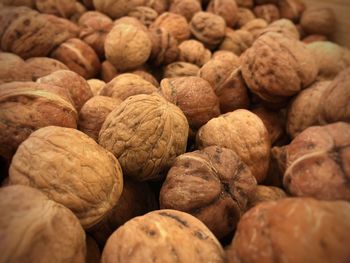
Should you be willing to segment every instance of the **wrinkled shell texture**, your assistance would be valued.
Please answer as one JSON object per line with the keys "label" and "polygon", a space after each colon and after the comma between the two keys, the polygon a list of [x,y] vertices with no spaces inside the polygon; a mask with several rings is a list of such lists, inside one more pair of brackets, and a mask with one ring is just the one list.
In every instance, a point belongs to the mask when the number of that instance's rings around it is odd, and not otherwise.
{"label": "wrinkled shell texture", "polygon": [[207,11],[213,13],[222,17],[225,21],[227,26],[229,27],[233,27],[236,23],[238,19],[238,7],[235,0],[211,0],[207,8]]}
{"label": "wrinkled shell texture", "polygon": [[211,119],[208,123],[201,127],[197,134],[197,143],[201,149],[202,148],[213,145],[224,147],[234,150],[249,167],[254,177],[260,182],[266,177],[269,163],[270,151],[270,139],[267,131],[262,121],[258,116],[247,110],[240,109],[235,111],[220,116],[220,117]]}
{"label": "wrinkled shell texture", "polygon": [[67,66],[58,60],[46,57],[34,57],[36,58],[31,58],[26,60],[25,63],[25,67],[29,72],[31,76],[31,81],[34,81],[40,78],[50,74],[56,71],[63,70],[69,70]]}
{"label": "wrinkled shell texture", "polygon": [[190,21],[195,13],[202,11],[200,1],[196,0],[172,0],[169,8],[169,12],[170,12],[182,15],[183,16],[188,20],[186,21]]}
{"label": "wrinkled shell texture", "polygon": [[238,8],[237,15],[238,18],[237,19],[236,26],[239,28],[243,27],[244,25],[253,20],[256,18],[254,14],[250,9],[244,8]]}
{"label": "wrinkled shell texture", "polygon": [[174,209],[189,213],[201,220],[218,238],[222,238],[231,232],[235,227],[241,216],[245,211],[247,207],[248,198],[253,194],[256,186],[256,181],[246,164],[243,163],[240,158],[234,151],[224,148],[214,146],[210,146],[202,150],[184,154],[178,157],[169,172],[160,192],[160,208],[165,209]]}
{"label": "wrinkled shell texture", "polygon": [[257,6],[254,8],[254,12],[257,18],[261,18],[270,23],[280,18],[280,14],[279,10],[276,5],[272,4],[267,4],[265,5],[261,5]]}
{"label": "wrinkled shell texture", "polygon": [[151,53],[152,43],[148,34],[139,28],[134,25],[121,23],[114,26],[112,30],[108,34],[105,41],[105,52],[107,60],[113,64],[117,69],[121,70],[134,69],[140,66],[147,61]]}
{"label": "wrinkled shell texture", "polygon": [[179,61],[182,61],[194,64],[200,67],[208,61],[209,61],[211,57],[211,53],[210,50],[206,49],[202,43],[198,41],[194,40],[186,40],[188,41],[183,41],[179,46],[180,52],[179,57]]}
{"label": "wrinkled shell texture", "polygon": [[188,130],[188,124],[186,118],[180,109],[174,105],[168,102],[159,95],[142,95],[144,94],[130,97],[124,101],[114,110],[109,114],[101,129],[98,143],[114,154],[118,159],[125,175],[132,177],[138,181],[142,181],[159,178],[159,173],[168,168],[177,156],[185,152],[187,142]]}
{"label": "wrinkled shell texture", "polygon": [[93,0],[93,4],[97,11],[101,11],[100,12],[105,14],[114,19],[127,15],[132,9],[138,6],[140,6],[144,4],[145,0],[126,0],[128,1],[122,0]]}
{"label": "wrinkled shell texture", "polygon": [[198,73],[200,69],[198,66],[191,63],[183,62],[175,62],[170,64],[165,67],[163,77],[166,78],[172,78],[190,76],[197,76]]}
{"label": "wrinkled shell texture", "polygon": [[315,80],[318,71],[316,63],[312,55],[303,44],[296,40],[289,38],[277,33],[269,33],[263,35],[254,42],[253,46],[249,49],[241,56],[242,74],[249,88],[257,95],[264,100],[272,102],[277,102],[282,100],[286,97],[292,96],[300,91],[302,88],[307,86]]}
{"label": "wrinkled shell texture", "polygon": [[143,24],[148,27],[149,26],[153,23],[158,16],[158,13],[153,9],[149,7],[145,6],[138,6],[131,10],[128,14],[128,16],[136,18]]}
{"label": "wrinkled shell texture", "polygon": [[260,32],[261,35],[266,33],[271,32],[279,33],[287,37],[293,38],[297,40],[299,40],[300,36],[299,32],[296,26],[290,20],[286,19],[280,19],[275,21],[270,24],[264,29]]}
{"label": "wrinkled shell texture", "polygon": [[147,214],[143,216],[134,218],[118,229],[108,240],[102,255],[102,263],[119,262],[158,262],[211,262],[216,263],[225,262],[225,254],[220,244],[215,237],[204,224],[194,217],[188,214],[179,211],[171,210],[158,210]]}
{"label": "wrinkled shell texture", "polygon": [[244,30],[239,30],[235,31],[227,30],[224,38],[219,48],[221,50],[225,50],[230,51],[234,53],[238,56],[239,56],[247,49],[253,44],[253,38],[252,34],[248,31]]}
{"label": "wrinkled shell texture", "polygon": [[311,197],[327,200],[350,200],[350,188],[349,184],[350,172],[350,165],[349,161],[350,151],[350,124],[340,122],[324,126],[316,126],[308,128],[301,133],[287,146],[286,153],[286,169],[283,180],[285,188],[294,196]]}
{"label": "wrinkled shell texture", "polygon": [[0,223],[1,239],[0,248],[2,252],[0,258],[0,262],[77,262],[81,263],[85,262],[85,255],[86,251],[85,242],[85,233],[78,220],[70,210],[63,206],[50,200],[38,190],[25,186],[16,185],[0,188]]}
{"label": "wrinkled shell texture", "polygon": [[242,25],[241,30],[245,30],[250,32],[253,36],[253,39],[256,40],[267,26],[268,26],[268,23],[263,19],[256,18],[248,22],[243,26]]}
{"label": "wrinkled shell texture", "polygon": [[100,221],[103,217],[116,203],[120,196],[123,185],[122,171],[116,158],[110,153],[101,147],[92,139],[83,133],[74,129],[51,126],[36,130],[28,139],[21,144],[13,158],[10,168],[9,173],[10,184],[16,184],[27,185],[39,189],[51,199],[66,206],[73,211],[84,228],[88,228]]}
{"label": "wrinkled shell texture", "polygon": [[184,113],[191,128],[197,129],[206,123],[211,119],[220,115],[219,101],[212,88],[207,80],[197,77],[180,77],[182,78],[164,79],[162,80],[160,89],[162,94],[165,98],[179,107]]}
{"label": "wrinkled shell texture", "polygon": [[271,186],[258,185],[255,190],[254,194],[251,195],[249,199],[249,207],[251,207],[255,206],[260,203],[270,201],[276,201],[283,198],[287,197],[286,193],[280,188]]}
{"label": "wrinkled shell texture", "polygon": [[67,18],[71,17],[75,12],[76,10],[76,0],[58,0],[60,1],[54,0],[35,0],[35,4],[38,11],[42,13],[45,13]]}
{"label": "wrinkled shell texture", "polygon": [[14,82],[0,85],[0,156],[10,159],[15,152],[18,146],[34,131],[42,127],[53,125],[73,128],[77,128],[77,112],[73,106],[62,97],[48,89],[52,88],[48,85],[27,82]]}
{"label": "wrinkled shell texture", "polygon": [[348,245],[350,238],[348,234],[350,230],[350,205],[346,202],[328,202],[305,198],[288,198],[277,201],[261,204],[252,209],[245,214],[238,225],[237,231],[232,243],[227,249],[228,262],[243,262],[250,263],[265,262],[270,263],[278,261],[295,262],[305,263],[310,262],[319,262],[323,263],[334,262],[347,262],[350,256]]}
{"label": "wrinkled shell texture", "polygon": [[301,25],[303,30],[309,34],[313,34],[330,35],[335,32],[336,24],[336,18],[334,13],[332,9],[323,7],[321,8],[310,8],[306,10],[305,11],[302,16],[300,22]]}

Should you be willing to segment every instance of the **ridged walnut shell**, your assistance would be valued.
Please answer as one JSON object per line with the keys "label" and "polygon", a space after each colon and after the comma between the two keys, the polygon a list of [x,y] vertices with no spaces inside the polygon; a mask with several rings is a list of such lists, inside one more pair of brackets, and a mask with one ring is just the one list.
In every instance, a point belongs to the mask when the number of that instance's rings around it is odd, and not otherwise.
{"label": "ridged walnut shell", "polygon": [[207,12],[210,12],[220,16],[225,20],[227,26],[229,27],[233,27],[236,23],[238,19],[238,8],[237,4],[235,0],[211,0],[208,5],[207,8]]}
{"label": "ridged walnut shell", "polygon": [[36,9],[41,13],[44,13],[53,15],[66,18],[70,18],[76,11],[76,6],[77,0],[59,0],[61,1],[53,0],[35,0]]}
{"label": "ridged walnut shell", "polygon": [[304,11],[301,18],[300,23],[301,26],[304,31],[309,34],[319,34],[328,36],[334,33],[336,28],[336,16],[331,8],[321,7],[312,7],[314,8],[309,8]]}
{"label": "ridged walnut shell", "polygon": [[274,21],[278,20],[280,18],[280,14],[279,10],[277,6],[273,4],[263,4],[265,5],[261,5],[255,6],[254,11],[255,14],[257,18],[259,18],[263,19],[268,23],[270,24],[271,23]]}
{"label": "ridged walnut shell", "polygon": [[192,18],[195,13],[202,11],[202,9],[200,1],[196,0],[171,0],[170,2],[169,12],[181,15],[184,17],[185,17],[188,22],[191,21]]}
{"label": "ridged walnut shell", "polygon": [[187,40],[182,42],[179,46],[180,51],[178,60],[194,64],[200,67],[210,60],[211,56],[211,54],[210,50],[206,49],[202,43],[196,40]]}
{"label": "ridged walnut shell", "polygon": [[254,13],[249,9],[247,8],[243,8],[239,7],[237,13],[237,18],[236,27],[238,28],[242,28],[244,25],[253,20],[256,18]]}
{"label": "ridged walnut shell", "polygon": [[272,186],[258,185],[255,189],[254,193],[249,197],[249,208],[253,207],[263,202],[274,201],[287,197],[286,193],[280,188]]}
{"label": "ridged walnut shell", "polygon": [[295,24],[289,20],[287,19],[281,19],[277,20],[268,25],[267,27],[260,31],[260,35],[265,34],[271,32],[279,33],[287,37],[289,37],[298,40],[300,39],[300,35],[298,30]]}
{"label": "ridged walnut shell", "polygon": [[149,27],[155,20],[158,16],[158,12],[153,9],[149,7],[145,6],[138,6],[131,10],[128,14],[128,16],[133,17],[137,19],[143,24],[147,27]]}
{"label": "ridged walnut shell", "polygon": [[75,129],[65,128],[53,126],[49,126],[38,130],[32,133],[30,137],[21,144],[12,160],[9,172],[9,178],[10,184],[16,184],[27,185],[40,190],[51,199],[69,208],[78,218],[85,229],[90,228],[101,220],[117,202],[121,194],[123,186],[122,172],[119,164],[117,160],[112,154],[101,147],[92,139],[83,133]]}
{"label": "ridged walnut shell", "polygon": [[198,73],[200,69],[197,65],[191,63],[183,62],[173,62],[165,67],[164,69],[163,78],[173,78],[180,77],[193,76],[197,76]]}
{"label": "ridged walnut shell", "polygon": [[67,66],[61,62],[55,59],[46,57],[32,57],[34,58],[30,58],[25,61],[25,67],[28,72],[31,76],[31,81],[35,81],[40,78],[50,74],[56,71],[63,70],[69,70]]}
{"label": "ridged walnut shell", "polygon": [[256,18],[252,20],[243,25],[240,29],[243,30],[245,30],[251,33],[253,37],[254,41],[255,40],[259,37],[261,33],[268,25],[268,24],[264,19],[258,18]]}
{"label": "ridged walnut shell", "polygon": [[230,51],[239,56],[247,49],[253,44],[253,38],[252,34],[248,31],[244,30],[238,30],[234,31],[230,29],[226,29],[226,33],[224,38],[222,42],[219,47],[220,50],[225,50]]}
{"label": "ridged walnut shell", "polygon": [[89,79],[87,82],[90,87],[91,90],[93,94],[93,96],[97,96],[102,88],[107,84],[102,80],[98,79]]}
{"label": "ridged walnut shell", "polygon": [[93,1],[94,8],[98,11],[107,15],[113,19],[119,18],[124,16],[135,7],[140,6],[144,4],[145,0],[94,0]]}

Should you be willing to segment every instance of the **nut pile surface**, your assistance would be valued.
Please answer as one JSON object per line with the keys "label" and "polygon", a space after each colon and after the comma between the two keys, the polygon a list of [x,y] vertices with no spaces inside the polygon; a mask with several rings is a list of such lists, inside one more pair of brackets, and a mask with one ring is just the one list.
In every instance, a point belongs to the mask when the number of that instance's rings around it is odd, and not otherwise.
{"label": "nut pile surface", "polygon": [[340,22],[332,9],[307,5],[298,0],[0,0],[0,262],[87,262],[91,263],[152,262],[188,263],[217,262],[247,263],[266,262],[309,263],[349,263],[350,223],[350,50],[334,41],[333,37]]}

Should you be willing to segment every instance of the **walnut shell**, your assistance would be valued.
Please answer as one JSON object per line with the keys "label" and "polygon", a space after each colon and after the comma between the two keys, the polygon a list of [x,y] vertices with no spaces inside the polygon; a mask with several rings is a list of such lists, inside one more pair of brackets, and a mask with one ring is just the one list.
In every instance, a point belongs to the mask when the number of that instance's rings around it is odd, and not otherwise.
{"label": "walnut shell", "polygon": [[0,188],[0,209],[1,213],[0,220],[1,237],[2,241],[0,245],[1,252],[0,260],[2,262],[85,262],[85,255],[86,251],[85,240],[85,233],[78,220],[71,211],[64,206],[50,200],[38,190],[25,186],[17,185],[15,186],[9,186]]}
{"label": "walnut shell", "polygon": [[101,127],[109,113],[119,105],[122,101],[119,99],[102,96],[94,96],[86,102],[79,112],[79,117],[78,126],[79,130],[83,132],[92,138],[96,141],[98,141],[98,138]]}
{"label": "walnut shell", "polygon": [[309,127],[297,136],[286,148],[286,169],[283,180],[284,185],[288,192],[295,196],[310,197],[327,200],[350,200],[350,187],[348,183],[348,179],[350,175],[349,157],[350,151],[350,124],[346,123],[338,122],[321,127],[317,126]]}
{"label": "walnut shell", "polygon": [[237,5],[240,7],[248,8],[252,8],[254,4],[254,0],[236,0]]}
{"label": "walnut shell", "polygon": [[50,14],[57,16],[66,18],[70,18],[76,11],[76,5],[77,1],[75,0],[59,0],[61,1],[53,0],[35,0],[36,9],[41,13],[45,13]]}
{"label": "walnut shell", "polygon": [[243,30],[238,30],[234,31],[230,29],[227,29],[226,32],[225,36],[220,46],[219,47],[220,50],[225,50],[230,51],[239,56],[247,49],[253,44],[253,36],[249,31]]}
{"label": "walnut shell", "polygon": [[103,81],[107,83],[109,82],[117,76],[118,76],[119,72],[118,71],[113,65],[113,64],[106,60],[101,64],[101,77]]}
{"label": "walnut shell", "polygon": [[146,33],[149,34],[149,32],[147,28],[141,21],[136,18],[128,16],[125,16],[118,19],[113,22],[113,25],[125,24],[134,26],[140,29]]}
{"label": "walnut shell", "polygon": [[280,19],[280,14],[279,10],[276,5],[272,4],[264,4],[266,5],[261,5],[257,6],[254,8],[254,12],[257,18],[259,18],[263,19],[269,24],[276,20]]}
{"label": "walnut shell", "polygon": [[143,5],[144,1],[145,0],[127,0],[129,1],[121,0],[93,0],[93,4],[96,10],[107,15],[113,19],[119,18],[124,16],[134,8],[138,6],[139,6]]}
{"label": "walnut shell", "polygon": [[279,0],[278,2],[278,6],[280,13],[281,17],[284,18],[288,19],[294,22],[298,22],[300,20],[301,16],[305,9],[305,4],[300,0]]}
{"label": "walnut shell", "polygon": [[191,21],[192,18],[195,13],[202,11],[202,9],[200,1],[196,0],[172,0],[169,8],[169,12],[181,15],[184,17],[185,17],[188,22]]}
{"label": "walnut shell", "polygon": [[26,66],[26,65],[23,59],[22,59],[18,56],[12,53],[4,52],[0,52],[0,84],[16,81],[31,81],[31,73]]}
{"label": "walnut shell", "polygon": [[238,28],[242,28],[244,25],[253,20],[256,18],[254,14],[250,9],[246,8],[243,8],[239,7],[237,13],[237,18],[236,27]]}
{"label": "walnut shell", "polygon": [[286,193],[280,188],[272,186],[270,186],[258,185],[255,190],[254,194],[251,195],[249,199],[249,208],[253,207],[263,202],[274,201],[276,201],[287,197]]}
{"label": "walnut shell", "polygon": [[161,94],[169,101],[178,106],[184,113],[191,128],[197,130],[211,119],[220,115],[219,101],[208,81],[201,78],[191,76],[189,77],[181,77],[169,79],[164,79],[161,81],[160,90]]}
{"label": "walnut shell", "polygon": [[143,79],[149,82],[154,86],[158,88],[159,87],[159,83],[157,79],[150,73],[145,70],[139,69],[140,70],[135,70],[130,73],[137,75]]}
{"label": "walnut shell", "polygon": [[314,8],[309,8],[304,11],[301,18],[300,23],[304,31],[309,34],[319,34],[328,36],[335,32],[336,24],[336,20],[335,15],[332,9],[324,7],[312,7]]}
{"label": "walnut shell", "polygon": [[8,5],[15,6],[26,6],[31,8],[35,8],[35,0],[0,0],[0,4],[2,4],[6,6]]}
{"label": "walnut shell", "polygon": [[169,0],[146,0],[145,3],[146,1],[145,5],[152,8],[153,9],[159,14],[161,14],[165,12],[169,9]]}
{"label": "walnut shell", "polygon": [[158,13],[153,9],[149,7],[145,6],[138,6],[131,10],[128,14],[128,16],[133,17],[137,19],[143,24],[147,27],[149,27],[155,20],[158,17]]}
{"label": "walnut shell", "polygon": [[208,146],[215,145],[227,148],[234,150],[247,165],[258,182],[262,182],[266,176],[268,169],[270,154],[270,139],[266,127],[259,117],[248,110],[240,109],[238,110],[224,114],[217,118],[213,118],[198,131],[196,141],[200,149]]}
{"label": "walnut shell", "polygon": [[240,29],[243,30],[245,30],[249,32],[253,35],[253,38],[254,40],[258,38],[263,30],[268,26],[268,24],[264,19],[258,18],[256,18],[252,20],[243,25]]}
{"label": "walnut shell", "polygon": [[105,53],[107,60],[115,66],[117,70],[125,71],[125,70],[137,68],[147,61],[151,53],[152,43],[148,34],[141,29],[133,25],[121,23],[114,26],[112,30],[108,34],[105,41]]}
{"label": "walnut shell", "polygon": [[40,190],[51,199],[66,206],[78,217],[82,226],[86,229],[91,227],[100,221],[105,215],[117,202],[121,194],[123,183],[122,172],[118,161],[112,154],[101,147],[92,139],[78,130],[53,126],[49,126],[38,130],[32,133],[19,147],[13,158],[9,171],[9,176],[10,184],[14,184],[29,185]]}
{"label": "walnut shell", "polygon": [[10,160],[17,148],[32,132],[42,127],[53,125],[67,127],[76,128],[77,124],[77,112],[68,99],[53,91],[55,87],[48,85],[29,82],[12,82],[0,86],[0,138],[0,155]]}
{"label": "walnut shell", "polygon": [[232,150],[215,146],[211,146],[199,151],[184,154],[179,156],[170,170],[160,192],[160,208],[165,209],[173,209],[189,213],[201,220],[213,233],[219,239],[225,236],[235,229],[236,225],[240,218],[247,208],[248,198],[254,193],[256,185],[256,181],[246,164],[243,163],[238,155]]}
{"label": "walnut shell", "polygon": [[200,69],[198,66],[191,63],[183,62],[173,62],[165,67],[163,77],[166,78],[184,77],[187,76],[197,76],[198,73]]}
{"label": "walnut shell", "polygon": [[235,0],[211,0],[208,5],[207,8],[207,12],[210,12],[220,16],[225,20],[227,26],[229,27],[233,27],[236,23],[238,19],[238,7]]}
{"label": "walnut shell", "polygon": [[296,26],[290,20],[286,19],[281,19],[277,20],[268,25],[267,27],[260,31],[260,35],[265,34],[271,32],[279,33],[287,37],[289,37],[298,40],[300,39],[300,35],[298,30]]}
{"label": "walnut shell", "polygon": [[309,198],[285,198],[277,201],[273,201],[261,204],[248,211],[242,218],[238,225],[233,242],[226,248],[228,262],[238,262],[255,263],[262,262],[272,263],[283,259],[287,262],[319,262],[323,263],[330,262],[346,262],[350,256],[350,253],[347,245],[350,241],[349,233],[350,229],[350,205],[346,202],[334,202],[320,201]]}
{"label": "walnut shell", "polygon": [[[116,262],[117,259],[123,262],[151,262],[155,261],[164,262],[200,262],[205,261],[219,263],[225,262],[225,254],[219,242],[203,223],[194,217],[186,213],[174,210],[157,210],[149,213],[143,216],[134,218],[129,221],[112,234],[108,240],[102,254],[102,263]],[[128,252],[133,251],[133,253]]]}
{"label": "walnut shell", "polygon": [[75,2],[75,11],[73,15],[71,16],[69,20],[77,24],[78,24],[78,22],[81,16],[88,11],[84,4],[80,2]]}
{"label": "walnut shell", "polygon": [[188,124],[185,116],[180,109],[173,104],[168,102],[157,94],[149,95],[142,94],[130,97],[124,101],[115,109],[109,114],[101,129],[99,136],[99,144],[114,154],[118,159],[125,175],[140,181],[160,178],[159,173],[163,171],[169,167],[177,156],[185,152],[188,133]]}
{"label": "walnut shell", "polygon": [[61,62],[55,59],[46,57],[33,57],[35,58],[30,58],[25,61],[25,67],[28,71],[31,76],[31,81],[35,81],[40,78],[50,74],[56,71],[63,70],[69,70],[67,66]]}
{"label": "walnut shell", "polygon": [[99,79],[89,79],[87,82],[93,94],[93,96],[97,96],[102,88],[107,84],[103,81]]}
{"label": "walnut shell", "polygon": [[206,49],[202,43],[196,40],[187,40],[182,42],[179,46],[180,53],[179,54],[179,61],[182,61],[194,64],[200,67],[210,60],[211,56],[211,54],[210,50]]}

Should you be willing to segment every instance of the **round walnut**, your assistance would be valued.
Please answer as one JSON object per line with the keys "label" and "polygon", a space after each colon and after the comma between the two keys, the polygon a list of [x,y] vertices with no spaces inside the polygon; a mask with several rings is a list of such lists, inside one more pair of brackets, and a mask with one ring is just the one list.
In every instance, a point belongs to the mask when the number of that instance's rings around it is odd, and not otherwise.
{"label": "round walnut", "polygon": [[276,5],[272,4],[264,4],[266,5],[261,5],[257,6],[254,8],[254,12],[257,18],[259,18],[263,19],[268,23],[270,24],[272,22],[279,19],[280,18],[280,14],[279,10]]}
{"label": "round walnut", "polygon": [[94,96],[86,102],[79,112],[79,117],[78,126],[79,130],[83,132],[92,138],[96,141],[98,140],[99,133],[103,123],[110,112],[114,109],[121,103],[120,99],[113,98],[102,96]]}
{"label": "round walnut", "polygon": [[309,127],[297,136],[288,146],[284,148],[284,153],[286,161],[286,169],[284,175],[283,182],[285,187],[293,196],[310,197],[327,200],[350,200],[350,187],[348,183],[348,179],[350,175],[349,159],[350,153],[350,124],[341,122],[338,122],[321,127],[317,126]]}
{"label": "round walnut", "polygon": [[129,1],[121,0],[93,0],[93,4],[96,10],[107,15],[113,19],[119,18],[126,15],[135,7],[143,5],[143,4],[145,0],[127,0]]}
{"label": "round walnut", "polygon": [[227,28],[225,36],[220,46],[219,47],[220,50],[225,50],[230,51],[239,56],[247,49],[253,44],[253,35],[248,31],[244,30],[240,30],[234,31],[231,29]]}
{"label": "round walnut", "polygon": [[101,65],[101,79],[106,83],[108,83],[109,82],[119,74],[118,70],[108,61],[106,59]]}
{"label": "round walnut", "polygon": [[232,52],[231,51],[221,50],[216,50],[212,55],[212,59],[227,60],[231,61],[231,63],[237,63],[239,57]]}
{"label": "round walnut", "polygon": [[137,70],[135,70],[131,72],[131,73],[136,75],[147,81],[153,85],[153,86],[158,87],[159,87],[159,83],[157,79],[150,73],[145,70],[141,69]]}
{"label": "round walnut", "polygon": [[171,166],[175,158],[179,155],[185,152],[189,128],[186,118],[180,109],[173,104],[168,102],[159,95],[155,94],[151,95],[146,95],[143,94],[130,97],[124,101],[114,110],[108,115],[101,129],[99,136],[99,144],[114,154],[118,159],[125,175],[133,178],[139,181],[143,181],[153,179],[157,179],[161,177],[160,173]]}
{"label": "round walnut", "polygon": [[9,178],[10,184],[16,184],[27,185],[39,189],[51,199],[71,209],[78,218],[85,229],[90,228],[101,220],[105,215],[117,202],[120,196],[122,190],[123,184],[122,172],[118,161],[112,154],[101,147],[92,139],[78,130],[53,126],[49,126],[38,130],[32,133],[19,147],[13,158],[9,171]]}
{"label": "round walnut", "polygon": [[151,23],[150,29],[153,29],[162,28],[169,32],[176,40],[180,42],[189,39],[190,35],[190,32],[188,23],[186,19],[186,18],[181,15],[173,13],[167,12],[164,13],[157,17],[157,18],[152,25]]}
{"label": "round walnut", "polygon": [[166,66],[164,69],[163,77],[166,78],[186,77],[187,76],[197,76],[198,73],[200,69],[198,66],[191,63],[183,62],[175,62]]}
{"label": "round walnut", "polygon": [[13,82],[0,85],[0,156],[10,160],[16,151],[17,147],[34,131],[42,127],[53,125],[73,128],[77,128],[77,112],[74,107],[70,102],[69,94],[65,90],[58,92],[56,87],[49,85],[30,82]]}
{"label": "round walnut", "polygon": [[9,186],[0,188],[0,209],[1,213],[0,218],[1,240],[0,247],[1,251],[0,258],[0,262],[71,262],[84,263],[86,250],[85,241],[85,233],[78,220],[71,211],[62,205],[50,200],[38,190],[25,186],[17,185],[15,186]]}
{"label": "round walnut", "polygon": [[225,31],[226,25],[225,20],[221,16],[217,15],[207,12],[197,12],[193,17],[190,23],[190,30],[193,35],[200,41],[208,47],[213,48],[220,44],[223,39],[225,35]]}
{"label": "round walnut", "polygon": [[202,9],[200,1],[196,0],[171,0],[171,3],[169,8],[169,12],[182,15],[184,17],[185,17],[188,22],[191,21],[192,18],[195,13],[202,11]]}
{"label": "round walnut", "polygon": [[246,213],[240,221],[232,243],[226,248],[228,262],[237,262],[256,263],[263,262],[270,263],[282,260],[286,262],[319,262],[323,263],[332,262],[346,262],[350,257],[348,246],[350,239],[349,233],[350,229],[350,207],[349,203],[340,201],[336,202],[319,201],[309,198],[285,198],[278,201],[273,201],[258,205]]}
{"label": "round walnut", "polygon": [[113,22],[113,25],[125,24],[134,26],[140,29],[146,33],[148,33],[148,31],[147,27],[143,24],[142,25],[141,21],[136,18],[128,16],[125,16],[118,19]]}
{"label": "round walnut", "polygon": [[207,12],[210,12],[220,16],[225,20],[227,26],[229,27],[233,27],[236,23],[238,20],[238,8],[237,4],[235,0],[211,0],[208,5],[207,8]]}
{"label": "round walnut", "polygon": [[268,24],[265,20],[260,18],[257,18],[250,21],[245,24],[239,29],[244,30],[245,30],[251,33],[253,37],[253,40],[257,39],[263,31],[268,25]]}
{"label": "round walnut", "polygon": [[302,88],[306,87],[314,81],[317,75],[318,68],[312,55],[300,41],[286,37],[277,33],[272,32],[263,35],[256,40],[251,48],[250,48],[240,57],[241,61],[241,68],[243,77],[251,91],[262,99],[269,102],[276,103],[285,100],[285,99],[298,93]]}
{"label": "round walnut", "polygon": [[215,146],[211,146],[199,151],[184,154],[179,156],[170,170],[160,192],[160,208],[165,209],[173,209],[189,213],[201,220],[209,229],[219,239],[224,237],[234,230],[240,218],[247,208],[248,199],[254,193],[256,186],[256,181],[246,164],[243,163],[238,155],[232,150]]}
{"label": "round walnut", "polygon": [[252,8],[254,4],[254,1],[252,0],[236,0],[237,5],[240,7],[248,8]]}
{"label": "round walnut", "polygon": [[161,93],[166,99],[179,107],[184,113],[191,128],[197,130],[211,119],[220,115],[219,101],[212,88],[207,80],[197,77],[177,77],[179,78],[165,79],[161,81],[160,89]]}
{"label": "round walnut", "polygon": [[99,72],[101,65],[98,57],[95,51],[87,44],[81,40],[77,38],[72,38],[63,43],[56,49],[51,53],[51,57],[60,61],[64,63],[71,70],[77,73],[86,79],[94,78]]}
{"label": "round walnut", "polygon": [[236,27],[238,28],[242,28],[244,25],[253,20],[256,18],[254,14],[250,9],[246,8],[238,8],[237,14],[237,18]]}
{"label": "round walnut", "polygon": [[260,118],[252,112],[242,109],[241,109],[225,114],[217,118],[213,118],[198,131],[196,141],[200,149],[208,146],[215,145],[234,150],[239,155],[243,162],[247,164],[251,171],[257,182],[262,182],[266,176],[268,169],[270,154],[270,139],[266,127]]}
{"label": "round walnut", "polygon": [[135,74],[128,73],[124,73],[119,75],[112,80],[103,87],[100,92],[99,95],[115,98],[122,100],[122,101],[131,96],[141,94],[150,94],[159,90],[152,84],[141,77]]}
{"label": "round walnut", "polygon": [[88,11],[86,7],[85,7],[83,3],[79,2],[76,1],[75,4],[75,11],[73,15],[71,16],[69,20],[77,24],[78,24],[79,19],[82,15]]}
{"label": "round walnut", "polygon": [[103,250],[101,263],[109,263],[118,261],[123,262],[144,262],[148,263],[156,261],[173,263],[178,262],[200,262],[205,261],[209,262],[222,263],[226,260],[224,252],[219,242],[204,224],[194,217],[186,213],[174,210],[157,210],[149,213],[143,216],[134,218],[129,221],[112,234]]}
{"label": "round walnut", "polygon": [[179,46],[180,53],[179,56],[179,61],[182,61],[194,64],[200,67],[204,64],[209,61],[211,57],[211,53],[210,50],[206,49],[202,43],[196,40],[187,40],[182,42]]}
{"label": "round walnut", "polygon": [[153,23],[158,16],[158,13],[153,9],[149,7],[145,6],[137,6],[128,13],[128,16],[133,17],[137,19],[143,24],[148,27]]}
{"label": "round walnut", "polygon": [[161,14],[167,11],[165,10],[168,10],[169,6],[169,0],[146,0],[145,3],[145,5],[155,10],[159,14]]}
{"label": "round walnut", "polygon": [[287,37],[292,38],[298,40],[300,39],[300,35],[298,29],[294,23],[287,19],[280,19],[278,20],[277,20],[268,25],[267,27],[260,31],[260,35],[265,34],[271,32],[279,33]]}
{"label": "round walnut", "polygon": [[89,79],[87,82],[93,94],[93,96],[97,96],[102,88],[107,84],[103,81],[99,79]]}
{"label": "round walnut", "polygon": [[0,84],[5,83],[16,81],[31,81],[31,73],[26,66],[26,65],[23,59],[22,59],[18,56],[12,53],[4,52],[0,52]]}
{"label": "round walnut", "polygon": [[50,74],[56,71],[63,70],[69,70],[67,66],[61,62],[55,59],[46,57],[36,57],[34,58],[30,58],[25,61],[25,67],[31,76],[31,81],[35,81],[40,78]]}
{"label": "round walnut", "polygon": [[305,10],[302,15],[300,22],[302,28],[306,33],[311,34],[319,34],[328,36],[334,33],[335,32],[336,24],[336,20],[335,15],[332,9],[324,7],[315,7],[313,8],[309,8]]}
{"label": "round walnut", "polygon": [[41,13],[45,13],[50,14],[57,16],[66,18],[70,18],[76,11],[76,5],[77,1],[75,0],[62,0],[58,1],[54,0],[35,0],[36,9]]}
{"label": "round walnut", "polygon": [[300,0],[279,0],[278,3],[279,11],[282,18],[285,18],[294,22],[298,22],[300,20],[301,16],[305,9],[305,4]]}
{"label": "round walnut", "polygon": [[271,201],[276,201],[287,197],[286,193],[280,188],[272,186],[269,186],[259,185],[255,188],[255,192],[249,197],[249,203],[248,207],[250,208],[255,206],[261,203]]}
{"label": "round walnut", "polygon": [[145,63],[148,59],[150,55],[152,47],[152,43],[148,34],[144,31],[138,27],[134,25],[121,23],[114,26],[112,30],[108,34],[105,41],[105,53],[107,60],[113,64],[116,68],[118,70],[124,71],[130,69],[134,69],[140,66]]}

